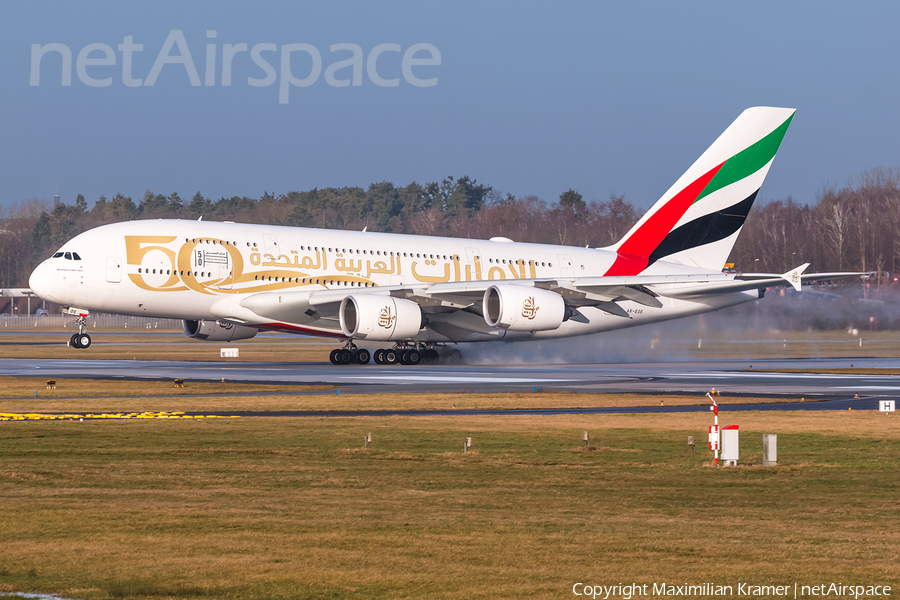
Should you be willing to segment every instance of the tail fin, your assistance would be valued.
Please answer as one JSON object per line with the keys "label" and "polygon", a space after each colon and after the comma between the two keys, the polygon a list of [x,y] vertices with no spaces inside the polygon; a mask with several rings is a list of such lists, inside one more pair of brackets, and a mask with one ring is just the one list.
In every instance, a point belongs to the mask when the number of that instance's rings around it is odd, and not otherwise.
{"label": "tail fin", "polygon": [[637,275],[660,259],[697,268],[720,270],[728,257],[794,114],[795,109],[764,107],[755,107],[744,111],[618,243],[608,248],[619,253],[607,276]]}

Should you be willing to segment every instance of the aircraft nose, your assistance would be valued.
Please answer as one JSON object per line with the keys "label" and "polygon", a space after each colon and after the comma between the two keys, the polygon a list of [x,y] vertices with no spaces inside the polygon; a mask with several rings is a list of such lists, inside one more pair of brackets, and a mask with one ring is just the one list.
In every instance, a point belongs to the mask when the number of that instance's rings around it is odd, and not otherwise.
{"label": "aircraft nose", "polygon": [[45,300],[53,301],[51,294],[54,280],[51,271],[50,267],[45,260],[35,268],[29,279],[29,287],[37,296]]}

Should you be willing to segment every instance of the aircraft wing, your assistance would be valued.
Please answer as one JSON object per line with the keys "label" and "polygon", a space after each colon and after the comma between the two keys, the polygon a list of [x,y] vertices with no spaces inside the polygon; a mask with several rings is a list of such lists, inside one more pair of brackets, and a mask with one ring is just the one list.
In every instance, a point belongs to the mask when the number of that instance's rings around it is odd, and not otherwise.
{"label": "aircraft wing", "polygon": [[734,280],[728,281],[675,287],[665,291],[660,291],[661,295],[676,298],[687,298],[751,290],[790,285],[797,291],[801,291],[801,284],[871,275],[871,272],[839,272],[802,274],[808,263],[783,274],[765,273],[748,274],[735,276]]}
{"label": "aircraft wing", "polygon": [[329,335],[342,335],[339,313],[342,302],[349,296],[378,295],[415,302],[428,318],[428,327],[437,331],[446,330],[449,338],[458,335],[458,330],[481,333],[494,332],[483,319],[482,299],[489,288],[496,285],[543,289],[559,294],[570,309],[570,318],[580,321],[586,319],[576,309],[589,306],[626,319],[631,318],[619,303],[628,301],[655,308],[663,307],[660,297],[686,299],[787,285],[800,289],[800,284],[863,275],[867,273],[833,273],[801,274],[806,264],[784,274],[761,273],[736,276],[722,273],[686,275],[641,275],[622,277],[589,277],[569,279],[530,279],[423,284],[323,290],[264,292],[245,297],[229,297],[213,305],[212,312],[217,318],[248,326],[282,324],[286,327]]}

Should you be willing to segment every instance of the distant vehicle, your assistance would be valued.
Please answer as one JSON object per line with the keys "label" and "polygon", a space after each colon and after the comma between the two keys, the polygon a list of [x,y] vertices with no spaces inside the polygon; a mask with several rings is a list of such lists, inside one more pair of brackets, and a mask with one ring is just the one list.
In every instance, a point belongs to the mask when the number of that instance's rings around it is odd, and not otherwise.
{"label": "distant vehicle", "polygon": [[9,317],[14,316],[8,313],[2,313],[1,315],[0,313],[0,317]]}
{"label": "distant vehicle", "polygon": [[40,308],[35,311],[35,315],[38,316],[49,316],[49,310]]}

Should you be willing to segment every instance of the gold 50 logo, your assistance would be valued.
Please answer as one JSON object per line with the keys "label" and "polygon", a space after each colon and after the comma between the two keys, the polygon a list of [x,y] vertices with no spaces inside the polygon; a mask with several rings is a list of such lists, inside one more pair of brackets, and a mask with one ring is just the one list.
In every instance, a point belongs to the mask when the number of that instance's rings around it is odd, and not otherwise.
{"label": "gold 50 logo", "polygon": [[[149,291],[183,291],[189,289],[208,294],[230,292],[225,287],[231,284],[243,281],[244,261],[238,248],[231,244],[217,239],[195,239],[184,243],[176,250],[166,246],[176,240],[177,236],[125,236],[126,256],[126,264],[136,266],[146,265],[148,261],[155,265],[154,269],[168,277],[163,283],[153,285],[144,279],[145,273],[129,273],[129,277],[136,286]],[[214,275],[208,261],[218,267]],[[199,252],[198,247],[204,244],[204,252]],[[205,251],[208,246],[212,251]],[[196,272],[199,267],[202,273]]]}

